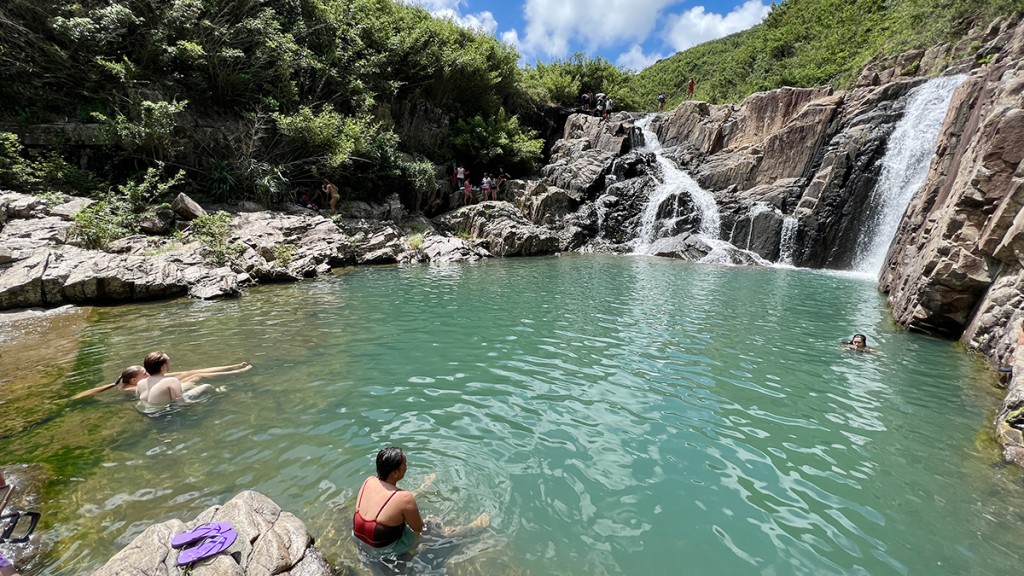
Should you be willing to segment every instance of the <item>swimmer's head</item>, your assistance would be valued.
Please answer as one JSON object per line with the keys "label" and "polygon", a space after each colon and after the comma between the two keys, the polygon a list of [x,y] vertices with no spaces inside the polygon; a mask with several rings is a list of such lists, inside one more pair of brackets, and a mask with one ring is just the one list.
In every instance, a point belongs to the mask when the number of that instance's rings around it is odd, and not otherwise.
{"label": "swimmer's head", "polygon": [[406,459],[402,450],[397,447],[386,447],[379,451],[376,458],[376,467],[378,479],[386,481],[392,472],[400,470],[405,463]]}
{"label": "swimmer's head", "polygon": [[162,351],[156,351],[148,354],[144,361],[144,368],[147,373],[152,374],[159,374],[164,365],[169,363],[169,357]]}
{"label": "swimmer's head", "polygon": [[121,374],[118,383],[123,386],[134,386],[138,379],[145,377],[147,374],[146,370],[141,366],[133,365],[125,369]]}
{"label": "swimmer's head", "polygon": [[853,336],[851,340],[850,344],[857,348],[866,348],[866,336],[858,333]]}

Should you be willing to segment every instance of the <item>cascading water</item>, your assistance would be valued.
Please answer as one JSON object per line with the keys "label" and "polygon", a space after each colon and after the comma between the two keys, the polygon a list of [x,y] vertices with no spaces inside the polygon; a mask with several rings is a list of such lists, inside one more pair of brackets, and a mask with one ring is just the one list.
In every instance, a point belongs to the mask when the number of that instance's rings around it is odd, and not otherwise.
{"label": "cascading water", "polygon": [[[642,130],[645,142],[643,150],[653,153],[661,169],[661,181],[651,194],[641,216],[640,227],[635,240],[634,251],[638,253],[646,253],[664,226],[664,221],[658,218],[659,209],[663,202],[682,193],[688,193],[699,213],[700,221],[698,233],[707,240],[717,240],[719,236],[720,217],[717,205],[712,194],[704,189],[691,177],[662,155],[662,147],[656,134],[648,127],[654,116],[647,116],[637,122],[636,126]],[[679,217],[678,211],[671,216],[673,220]]]}
{"label": "cascading water", "polygon": [[896,234],[900,222],[909,204],[925,181],[936,146],[936,142],[954,90],[964,79],[963,75],[936,78],[916,88],[909,93],[904,116],[898,123],[888,143],[879,180],[868,201],[866,224],[861,231],[857,244],[857,255],[852,268],[856,271],[877,276],[881,270],[890,245]]}
{"label": "cascading water", "polygon": [[795,240],[798,221],[796,217],[791,215],[784,216],[780,238],[780,251],[778,263],[784,265],[793,265],[793,254],[795,247]]}

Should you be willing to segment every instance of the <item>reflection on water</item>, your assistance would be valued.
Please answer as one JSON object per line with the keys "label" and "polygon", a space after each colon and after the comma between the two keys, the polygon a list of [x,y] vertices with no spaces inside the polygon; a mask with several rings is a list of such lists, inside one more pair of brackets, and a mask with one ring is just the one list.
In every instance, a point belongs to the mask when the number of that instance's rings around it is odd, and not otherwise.
{"label": "reflection on water", "polygon": [[[49,553],[30,567],[44,574],[90,573],[154,521],[192,517],[246,488],[260,491],[303,519],[332,563],[363,573],[349,530],[355,493],[382,445],[401,445],[409,457],[408,488],[435,471],[435,489],[420,496],[421,508],[455,526],[487,511],[493,522],[486,534],[460,541],[443,566],[415,565],[414,573],[495,574],[677,574],[681,557],[690,573],[1006,573],[1020,563],[1021,472],[997,464],[998,452],[974,440],[996,402],[986,371],[952,344],[902,332],[889,322],[882,297],[863,279],[799,270],[714,267],[639,257],[588,256],[487,262],[470,266],[361,269],[321,281],[253,290],[240,300],[212,303],[182,301],[101,310],[84,335],[73,370],[52,380],[69,395],[113,378],[154,348],[168,350],[175,369],[250,361],[255,369],[214,381],[228,390],[167,417],[144,418],[114,391],[69,406],[55,419],[0,443],[5,462],[44,460],[57,476],[42,501]],[[843,353],[837,341],[863,331],[881,354]]]}

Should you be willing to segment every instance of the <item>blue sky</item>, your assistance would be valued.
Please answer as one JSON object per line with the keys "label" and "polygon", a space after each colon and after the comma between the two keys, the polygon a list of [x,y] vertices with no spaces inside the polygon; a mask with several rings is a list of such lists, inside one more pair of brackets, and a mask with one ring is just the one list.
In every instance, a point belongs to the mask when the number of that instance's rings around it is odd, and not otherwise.
{"label": "blue sky", "polygon": [[760,22],[770,10],[771,0],[402,0],[406,3],[420,5],[437,16],[449,18],[464,26],[483,30],[517,47],[527,63],[551,61],[581,51],[591,56],[602,56],[614,63],[629,69],[640,70],[660,59],[700,43],[746,29]]}

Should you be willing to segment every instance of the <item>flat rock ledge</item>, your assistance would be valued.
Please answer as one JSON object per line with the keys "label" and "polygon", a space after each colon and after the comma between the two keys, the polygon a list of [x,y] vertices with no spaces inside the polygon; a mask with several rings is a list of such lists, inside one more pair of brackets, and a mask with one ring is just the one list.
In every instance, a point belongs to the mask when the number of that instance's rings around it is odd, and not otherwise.
{"label": "flat rock ledge", "polygon": [[[495,256],[524,256],[558,251],[558,239],[544,228],[532,224],[510,205],[464,209],[457,227],[444,216],[435,221],[403,213],[396,195],[383,207],[357,202],[342,203],[336,219],[294,206],[284,212],[269,211],[257,205],[224,207],[231,215],[228,237],[219,249],[200,242],[186,227],[187,218],[172,215],[161,225],[143,229],[154,230],[148,235],[136,235],[111,242],[105,252],[79,246],[73,232],[75,215],[91,201],[67,196],[61,205],[53,206],[40,197],[0,190],[0,310],[40,307],[49,308],[70,304],[106,304],[187,296],[208,300],[239,296],[243,288],[258,283],[295,281],[320,276],[342,266],[415,263],[447,264]],[[178,237],[163,236],[175,227],[186,232]],[[189,210],[190,219],[204,209],[196,206]],[[182,205],[192,202],[185,197],[175,201]]]}
{"label": "flat rock ledge", "polygon": [[265,576],[278,575],[307,576],[333,576],[335,571],[317,549],[303,522],[291,513],[284,511],[268,497],[255,491],[243,491],[222,506],[213,506],[188,523],[176,519],[150,526],[94,574],[94,576],[176,576],[182,573],[182,568],[175,565],[179,551],[169,547],[173,536],[207,522],[230,522],[238,534],[236,541],[225,551],[212,557],[193,564],[190,573],[194,576]]}

